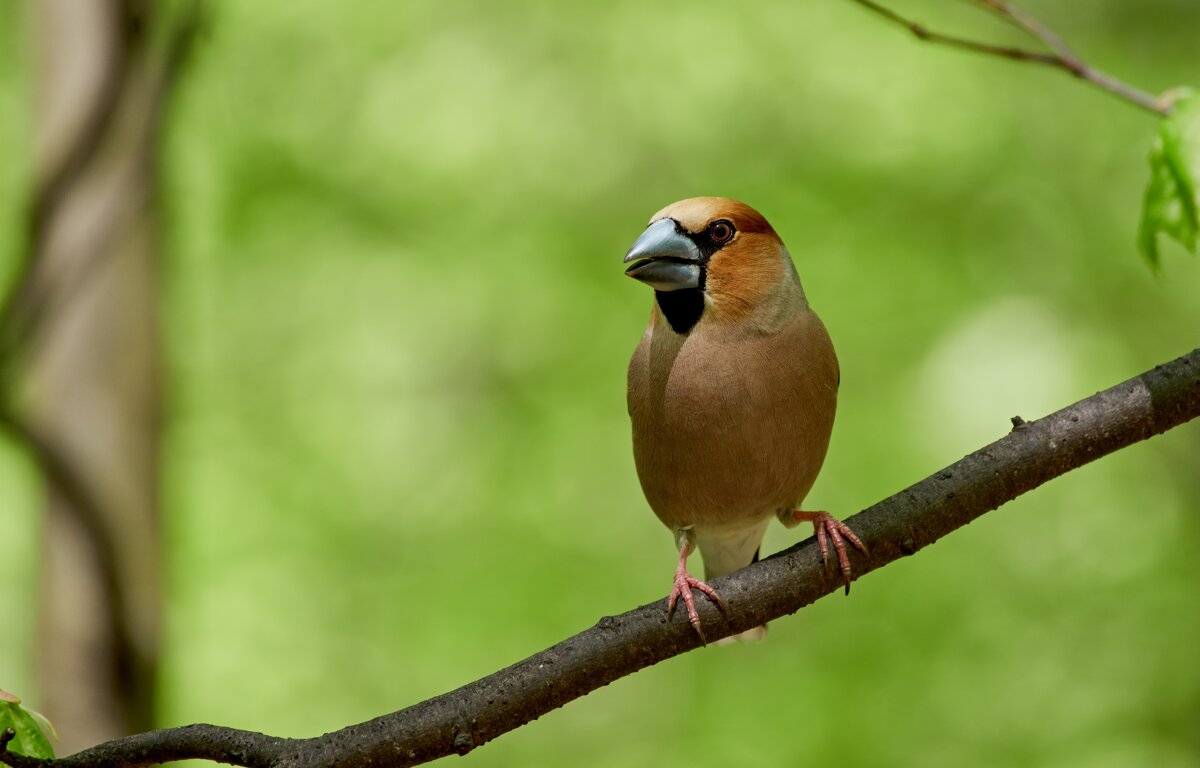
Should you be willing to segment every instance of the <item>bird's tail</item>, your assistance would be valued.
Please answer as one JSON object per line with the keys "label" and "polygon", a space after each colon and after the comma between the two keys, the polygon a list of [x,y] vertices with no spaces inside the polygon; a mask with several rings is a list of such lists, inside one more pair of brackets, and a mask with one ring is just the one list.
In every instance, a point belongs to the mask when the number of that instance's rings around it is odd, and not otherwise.
{"label": "bird's tail", "polygon": [[[737,570],[757,561],[762,541],[771,518],[767,519],[748,528],[719,533],[705,532],[696,534],[696,542],[705,566],[705,579],[709,581]],[[765,624],[717,642],[719,644],[736,641],[759,641],[765,638],[767,628]]]}

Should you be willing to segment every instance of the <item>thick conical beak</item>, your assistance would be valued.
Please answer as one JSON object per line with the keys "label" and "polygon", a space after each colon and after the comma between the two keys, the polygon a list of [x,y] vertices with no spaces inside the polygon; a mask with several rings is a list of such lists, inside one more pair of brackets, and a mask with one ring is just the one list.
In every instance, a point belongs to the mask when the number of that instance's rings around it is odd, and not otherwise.
{"label": "thick conical beak", "polygon": [[635,242],[624,258],[624,263],[631,264],[624,273],[660,291],[671,291],[699,287],[701,280],[701,255],[695,243],[682,232],[672,218],[665,218],[651,224]]}

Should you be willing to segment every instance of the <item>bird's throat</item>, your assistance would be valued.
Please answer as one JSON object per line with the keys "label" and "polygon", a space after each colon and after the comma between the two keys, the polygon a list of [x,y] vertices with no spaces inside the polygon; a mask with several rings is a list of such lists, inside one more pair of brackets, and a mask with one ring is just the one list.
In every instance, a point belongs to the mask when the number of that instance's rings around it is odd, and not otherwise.
{"label": "bird's throat", "polygon": [[699,320],[704,310],[704,298],[703,291],[697,288],[672,291],[655,291],[656,300],[660,309],[671,327],[678,334],[687,334]]}

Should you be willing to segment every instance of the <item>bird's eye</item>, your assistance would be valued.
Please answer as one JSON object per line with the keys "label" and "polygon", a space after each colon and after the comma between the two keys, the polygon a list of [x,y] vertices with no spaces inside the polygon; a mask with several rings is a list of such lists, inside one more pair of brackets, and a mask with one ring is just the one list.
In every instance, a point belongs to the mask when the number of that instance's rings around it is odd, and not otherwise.
{"label": "bird's eye", "polygon": [[724,244],[729,242],[733,237],[735,233],[732,223],[726,220],[719,220],[710,225],[709,232],[710,237],[716,244]]}

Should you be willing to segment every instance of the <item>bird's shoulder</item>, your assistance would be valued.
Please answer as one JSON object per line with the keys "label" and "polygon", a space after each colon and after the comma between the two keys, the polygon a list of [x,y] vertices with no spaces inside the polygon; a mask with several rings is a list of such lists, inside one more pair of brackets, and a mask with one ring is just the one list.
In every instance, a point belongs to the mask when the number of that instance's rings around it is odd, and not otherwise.
{"label": "bird's shoulder", "polygon": [[700,324],[688,335],[676,334],[667,327],[650,323],[631,359],[628,378],[631,412],[639,398],[682,400],[697,403],[720,398],[758,396],[773,391],[803,389],[836,394],[840,375],[836,353],[825,326],[815,312],[805,308],[788,322],[768,332],[752,328],[742,329]]}

